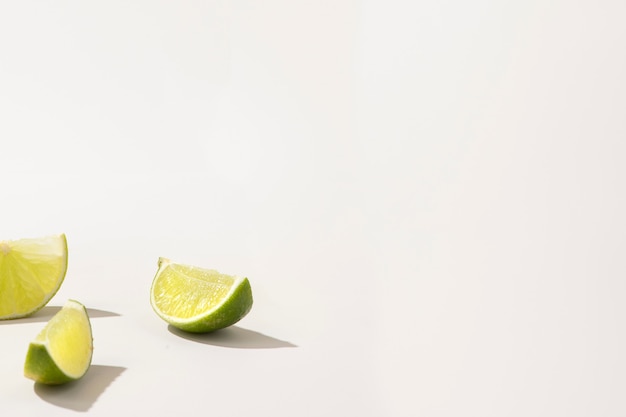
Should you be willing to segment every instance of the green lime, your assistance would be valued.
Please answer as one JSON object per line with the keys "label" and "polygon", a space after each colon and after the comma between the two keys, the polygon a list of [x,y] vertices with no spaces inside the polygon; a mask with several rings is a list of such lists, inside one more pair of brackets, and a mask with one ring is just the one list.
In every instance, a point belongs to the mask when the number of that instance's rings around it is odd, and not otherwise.
{"label": "green lime", "polygon": [[37,382],[45,384],[61,384],[79,379],[87,372],[91,363],[93,348],[93,341],[90,321],[85,307],[79,302],[72,300],[68,300],[61,310],[52,317],[43,329],[30,344],[27,352],[24,369],[24,375]]}
{"label": "green lime", "polygon": [[0,241],[0,319],[13,319],[27,316],[37,311],[47,304],[59,289],[65,277],[67,269],[68,252],[65,234],[40,238]]}
{"label": "green lime", "polygon": [[200,333],[213,331],[227,327],[241,320],[251,309],[253,302],[251,287],[248,279],[223,274],[213,270],[174,263],[164,258],[160,258],[157,272],[151,287],[151,304],[155,312],[165,321],[175,327],[186,331]]}

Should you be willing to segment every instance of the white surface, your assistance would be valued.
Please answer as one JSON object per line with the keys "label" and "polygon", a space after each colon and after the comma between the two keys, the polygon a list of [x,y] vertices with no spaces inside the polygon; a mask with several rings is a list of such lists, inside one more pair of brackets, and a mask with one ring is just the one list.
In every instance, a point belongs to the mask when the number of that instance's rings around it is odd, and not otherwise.
{"label": "white surface", "polygon": [[[17,415],[107,415],[138,410],[148,415],[319,416],[623,416],[626,362],[624,351],[626,126],[626,2],[551,1],[505,2],[482,0],[439,2],[388,1],[138,2],[3,2],[0,7],[0,169],[2,181],[0,237],[6,239],[66,232],[70,251],[69,270],[63,287],[40,316],[0,325],[0,411]],[[207,337],[186,337],[171,331],[149,308],[148,292],[159,256],[250,277],[255,298],[253,311],[233,329]],[[38,387],[21,375],[28,342],[68,297],[89,306],[95,339],[93,366],[83,381],[61,389]]]}

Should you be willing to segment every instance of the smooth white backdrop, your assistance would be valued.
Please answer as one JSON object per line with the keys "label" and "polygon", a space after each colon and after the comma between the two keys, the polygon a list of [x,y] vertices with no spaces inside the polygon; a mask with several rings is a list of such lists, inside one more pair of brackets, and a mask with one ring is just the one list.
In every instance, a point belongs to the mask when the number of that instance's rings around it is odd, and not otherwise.
{"label": "smooth white backdrop", "polygon": [[[298,2],[272,1],[13,2],[0,4],[0,240],[66,232],[71,260],[65,283],[46,309],[30,319],[0,323],[0,412],[24,415],[109,415],[116,412],[278,416],[358,415],[363,416],[624,416],[624,318],[626,226],[625,220],[626,4],[620,1],[390,1]],[[189,336],[168,328],[151,310],[147,294],[159,256],[249,277],[256,297],[252,312],[234,328],[208,336]],[[90,309],[95,341],[93,365],[84,380],[59,389],[37,386],[21,375],[27,344],[66,298],[78,299]]]}

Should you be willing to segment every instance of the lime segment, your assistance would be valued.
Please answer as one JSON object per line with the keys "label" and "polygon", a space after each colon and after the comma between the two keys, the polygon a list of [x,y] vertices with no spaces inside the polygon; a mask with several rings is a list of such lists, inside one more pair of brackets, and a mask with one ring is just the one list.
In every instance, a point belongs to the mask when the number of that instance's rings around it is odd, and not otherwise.
{"label": "lime segment", "polygon": [[156,314],[171,325],[180,329],[192,332],[208,332],[227,327],[241,320],[251,309],[253,302],[251,287],[248,279],[220,273],[214,270],[174,263],[164,258],[160,258],[157,272],[151,287],[151,304]]}
{"label": "lime segment", "polygon": [[0,241],[0,319],[13,319],[27,316],[37,311],[47,304],[59,289],[66,275],[68,254],[66,238],[64,234],[32,239],[24,239],[9,241]]}
{"label": "lime segment", "polygon": [[24,369],[24,375],[37,382],[47,384],[60,384],[79,379],[86,373],[91,363],[93,348],[93,341],[90,321],[85,307],[77,301],[69,300],[59,312],[53,316],[43,329],[30,344],[27,352]]}

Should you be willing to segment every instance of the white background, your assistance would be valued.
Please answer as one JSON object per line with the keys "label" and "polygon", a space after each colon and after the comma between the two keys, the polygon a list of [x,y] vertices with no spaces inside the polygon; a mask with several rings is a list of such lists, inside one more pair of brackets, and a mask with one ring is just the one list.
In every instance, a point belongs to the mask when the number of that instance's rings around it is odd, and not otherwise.
{"label": "white background", "polygon": [[[62,288],[45,309],[30,319],[0,323],[0,412],[9,415],[99,415],[142,411],[149,415],[310,416],[626,416],[625,299],[626,200],[626,4],[622,1],[286,1],[36,1],[2,2],[0,12],[0,240],[67,233],[70,265]],[[249,277],[256,302],[251,312],[235,327],[212,335],[190,336],[173,331],[150,310],[149,290],[159,257]],[[36,385],[21,375],[27,344],[69,297],[89,307],[95,340],[93,366],[83,380],[56,390]]]}

